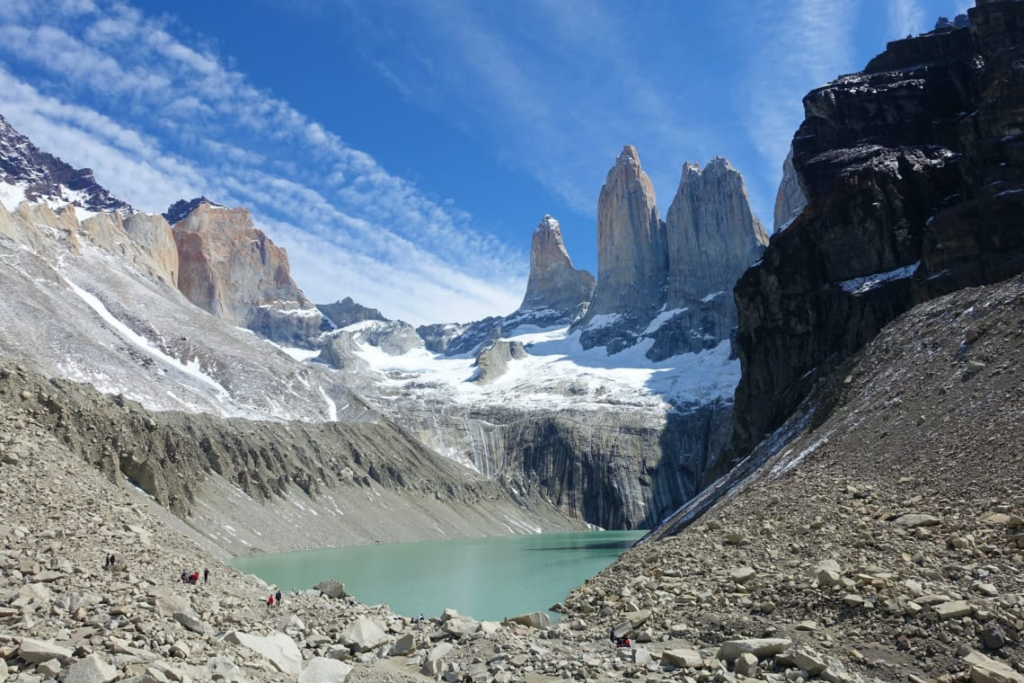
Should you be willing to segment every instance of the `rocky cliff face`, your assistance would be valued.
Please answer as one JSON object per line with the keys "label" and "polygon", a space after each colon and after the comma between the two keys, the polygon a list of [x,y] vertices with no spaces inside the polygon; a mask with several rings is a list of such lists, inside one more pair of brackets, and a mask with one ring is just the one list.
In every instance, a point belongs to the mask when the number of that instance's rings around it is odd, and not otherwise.
{"label": "rocky cliff face", "polygon": [[600,280],[588,313],[580,324],[583,347],[604,346],[613,354],[647,339],[655,340],[646,356],[657,362],[681,353],[700,352],[729,339],[737,319],[730,291],[740,274],[759,258],[768,240],[760,223],[751,212],[742,176],[723,158],[714,158],[703,171],[695,164],[685,163],[681,181],[665,222],[657,221],[658,212],[650,181],[640,167],[635,148],[627,147],[609,174],[598,206]]}
{"label": "rocky cliff face", "polygon": [[527,288],[520,310],[549,310],[564,314],[568,323],[574,314],[579,314],[592,297],[595,286],[594,277],[587,271],[575,269],[565,247],[558,221],[546,214],[533,235],[530,257],[530,270]]}
{"label": "rocky cliff face", "polygon": [[642,169],[636,147],[626,145],[608,174],[598,200],[598,239],[599,279],[590,308],[584,320],[585,325],[599,316],[629,314],[649,320],[657,310],[663,297],[661,290],[668,271],[665,228],[659,217],[654,190],[650,180]]}
{"label": "rocky cliff face", "polygon": [[773,233],[783,230],[789,226],[803,210],[807,203],[807,199],[801,186],[793,164],[793,153],[791,148],[783,164],[783,177],[778,191],[774,208],[774,216]]}
{"label": "rocky cliff face", "polygon": [[117,211],[125,215],[134,211],[130,205],[114,196],[96,182],[91,169],[75,169],[60,159],[39,149],[26,137],[15,130],[4,117],[0,115],[0,181],[9,185],[29,201],[43,201],[58,206],[76,206],[91,212],[102,211]]}
{"label": "rocky cliff face", "polygon": [[369,320],[387,321],[379,310],[363,306],[357,303],[350,297],[346,297],[340,301],[330,304],[318,304],[317,307],[325,318],[325,323],[337,328],[342,328],[352,324]]}
{"label": "rocky cliff face", "polygon": [[173,233],[179,256],[179,288],[192,303],[220,318],[254,331],[269,339],[294,346],[307,346],[319,331],[322,316],[313,304],[308,301],[291,277],[286,253],[254,226],[249,212],[244,209],[227,209],[200,200],[185,217],[174,224]]}
{"label": "rocky cliff face", "polygon": [[736,286],[739,321],[738,347],[744,373],[736,394],[735,452],[742,455],[780,425],[808,393],[814,382],[871,339],[887,323],[917,303],[963,287],[999,281],[1024,269],[1024,140],[1019,116],[1024,104],[1024,72],[1014,66],[1024,55],[1024,2],[992,0],[969,11],[973,28],[948,29],[893,43],[860,74],[844,77],[809,94],[804,101],[806,119],[793,140],[793,166],[808,197],[808,205],[788,229],[774,236],[761,264],[750,269]]}

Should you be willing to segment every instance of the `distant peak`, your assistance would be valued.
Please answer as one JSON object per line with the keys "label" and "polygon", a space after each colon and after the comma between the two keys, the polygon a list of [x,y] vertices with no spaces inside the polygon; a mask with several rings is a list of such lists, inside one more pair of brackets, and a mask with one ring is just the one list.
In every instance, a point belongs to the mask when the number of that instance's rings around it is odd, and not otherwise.
{"label": "distant peak", "polygon": [[551,231],[560,231],[560,223],[549,214],[545,214],[543,218],[536,228],[536,231],[540,231],[544,230]]}
{"label": "distant peak", "polygon": [[620,163],[632,163],[638,166],[640,165],[640,161],[637,149],[631,145],[625,145],[617,160]]}
{"label": "distant peak", "polygon": [[705,174],[727,173],[735,170],[728,160],[721,156],[714,156],[706,165],[702,170],[699,164],[688,161],[684,163],[682,176],[684,181],[688,178],[694,178],[703,176]]}
{"label": "distant peak", "polygon": [[204,196],[189,200],[180,200],[171,205],[163,215],[169,224],[173,225],[179,222],[185,218],[200,206],[205,204],[213,207],[224,208]]}

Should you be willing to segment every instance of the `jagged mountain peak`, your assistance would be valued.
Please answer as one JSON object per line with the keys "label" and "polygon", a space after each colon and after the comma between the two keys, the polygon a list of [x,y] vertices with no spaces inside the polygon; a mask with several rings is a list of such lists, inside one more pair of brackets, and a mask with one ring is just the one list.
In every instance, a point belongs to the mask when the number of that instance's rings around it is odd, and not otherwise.
{"label": "jagged mountain peak", "polygon": [[538,225],[533,234],[530,258],[530,272],[526,294],[518,313],[530,310],[547,310],[556,312],[559,320],[567,323],[578,313],[582,305],[589,302],[595,287],[594,277],[588,272],[574,267],[564,244],[559,222],[547,213]]}
{"label": "jagged mountain peak", "polygon": [[92,170],[88,168],[76,169],[57,157],[42,151],[25,136],[18,131],[0,114],[0,180],[10,186],[1,192],[5,204],[11,208],[21,201],[43,202],[54,208],[73,206],[92,212],[117,211],[124,215],[135,213],[133,207],[113,195],[96,181]]}
{"label": "jagged mountain peak", "polygon": [[227,208],[210,200],[206,196],[201,196],[190,200],[181,199],[170,206],[163,216],[170,225],[174,225],[185,218],[200,206],[205,205],[217,208]]}

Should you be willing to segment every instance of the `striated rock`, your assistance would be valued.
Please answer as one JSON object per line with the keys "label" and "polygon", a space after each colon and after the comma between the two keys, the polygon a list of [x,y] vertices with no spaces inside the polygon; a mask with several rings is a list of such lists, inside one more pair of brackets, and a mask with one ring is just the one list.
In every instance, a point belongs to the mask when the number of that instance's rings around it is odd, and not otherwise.
{"label": "striated rock", "polygon": [[358,619],[347,627],[339,636],[340,642],[350,648],[354,654],[371,650],[387,641],[387,635],[376,622],[366,617]]}
{"label": "striated rock", "polygon": [[135,213],[125,218],[123,223],[125,232],[152,258],[154,273],[166,282],[176,288],[179,265],[177,246],[169,224],[160,216],[141,213]]}
{"label": "striated rock", "polygon": [[598,200],[598,282],[591,304],[585,317],[586,324],[597,316],[628,313],[649,321],[660,306],[661,292],[668,270],[665,228],[659,217],[654,190],[650,180],[642,170],[636,147],[626,145],[608,174]]}
{"label": "striated rock", "polygon": [[1024,3],[988,1],[969,11],[973,28],[955,28],[892,43],[862,73],[844,77],[808,94],[804,101],[806,118],[793,140],[793,165],[809,204],[790,227],[774,236],[760,264],[747,271],[735,287],[739,319],[737,348],[744,372],[736,394],[735,453],[747,453],[791,414],[815,382],[875,336],[885,324],[918,303],[955,290],[1002,280],[1024,270],[1024,179],[1018,114],[1024,102],[1024,75],[1012,65],[1024,42]]}
{"label": "striated rock", "polygon": [[800,184],[799,177],[793,164],[793,152],[791,147],[783,164],[783,177],[778,191],[774,208],[774,218],[773,233],[785,230],[800,215],[807,203],[807,198]]}
{"label": "striated rock", "polygon": [[322,315],[305,297],[291,277],[286,253],[253,225],[251,216],[246,209],[226,209],[201,200],[191,211],[172,226],[179,257],[178,289],[194,304],[220,318],[252,330],[272,340],[301,347],[319,331]]}
{"label": "striated rock", "polygon": [[569,322],[572,316],[579,313],[583,305],[589,302],[594,292],[595,279],[588,271],[575,269],[565,247],[558,221],[546,214],[533,233],[530,256],[530,271],[527,288],[520,310],[545,309],[563,313]]}
{"label": "striated rock", "polygon": [[969,674],[971,683],[1024,683],[1024,674],[1019,673],[1006,664],[988,657],[978,652],[972,652],[963,660],[971,666]]}
{"label": "striated rock", "polygon": [[[768,242],[768,238],[760,222],[751,211],[743,178],[723,157],[714,157],[703,171],[698,165],[689,163],[684,165],[679,188],[666,216],[666,225],[669,265],[667,309],[684,307],[720,293],[731,303],[731,291],[740,275],[759,258]],[[735,324],[735,317],[728,320],[729,329]]]}
{"label": "striated rock", "polygon": [[525,359],[529,355],[523,344],[517,341],[512,342],[501,340],[494,342],[489,346],[480,351],[476,359],[477,372],[471,381],[481,384],[488,384],[495,381],[505,374],[511,361]]}
{"label": "striated rock", "polygon": [[61,663],[66,664],[71,660],[73,654],[71,650],[57,645],[53,643],[29,638],[24,638],[21,642],[17,651],[18,657],[27,662],[34,663],[40,663],[54,659],[58,659]]}

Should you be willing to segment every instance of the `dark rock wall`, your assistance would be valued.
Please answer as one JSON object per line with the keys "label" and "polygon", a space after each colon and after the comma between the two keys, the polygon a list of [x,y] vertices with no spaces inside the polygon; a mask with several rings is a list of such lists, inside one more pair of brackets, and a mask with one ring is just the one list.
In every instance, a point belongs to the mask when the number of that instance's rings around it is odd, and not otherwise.
{"label": "dark rock wall", "polygon": [[761,263],[747,271],[734,289],[740,324],[736,343],[744,372],[736,394],[735,455],[747,454],[766,434],[779,427],[820,378],[872,338],[888,322],[920,302],[962,287],[998,281],[1024,270],[1024,135],[1024,75],[1015,65],[1023,55],[1024,3],[1003,0],[970,10],[974,29],[953,29],[893,43],[860,74],[844,77],[809,94],[804,100],[806,119],[793,140],[793,165],[808,196],[808,206],[786,231],[774,235]]}

